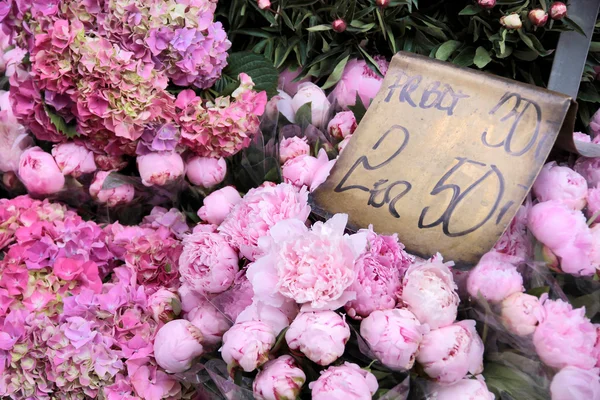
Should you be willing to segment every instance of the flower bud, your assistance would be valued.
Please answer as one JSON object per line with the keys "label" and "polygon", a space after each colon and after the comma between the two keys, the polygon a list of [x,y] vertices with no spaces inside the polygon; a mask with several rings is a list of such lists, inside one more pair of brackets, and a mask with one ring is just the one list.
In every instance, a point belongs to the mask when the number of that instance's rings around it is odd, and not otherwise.
{"label": "flower bud", "polygon": [[154,356],[158,365],[168,372],[173,373],[183,372],[190,368],[193,359],[201,355],[204,350],[201,343],[202,335],[199,329],[187,320],[172,320],[166,324],[157,332],[154,344]]}
{"label": "flower bud", "polygon": [[529,12],[528,17],[532,24],[536,26],[540,27],[545,25],[548,19],[548,15],[544,10],[540,9],[534,9]]}
{"label": "flower bud", "polygon": [[52,153],[59,167],[64,175],[70,175],[76,178],[85,173],[89,173],[93,172],[97,169],[93,153],[83,146],[73,142],[69,142],[67,143],[59,144],[54,146]]}
{"label": "flower bud", "polygon": [[108,189],[102,189],[104,182],[111,172],[108,171],[101,171],[97,172],[91,185],[90,186],[89,191],[90,195],[100,203],[106,203],[110,208],[120,204],[127,204],[133,200],[135,191],[133,185],[129,184],[124,184]]}
{"label": "flower bud", "polygon": [[231,323],[227,317],[212,304],[208,301],[202,301],[202,303],[187,314],[186,319],[188,320],[202,332],[202,342],[203,346],[214,349],[221,341],[224,333],[231,328]]}
{"label": "flower bud", "polygon": [[553,378],[550,386],[551,400],[592,399],[600,399],[600,379],[599,375],[600,371],[596,368],[590,369],[584,369],[568,366],[559,371]]}
{"label": "flower bud", "polygon": [[556,200],[575,210],[580,210],[585,207],[588,188],[586,180],[582,175],[570,168],[565,166],[560,166],[554,161],[545,164],[533,185],[532,190],[539,201],[543,202],[551,200]]}
{"label": "flower bud", "polygon": [[290,326],[285,336],[286,342],[291,350],[298,350],[312,361],[320,365],[329,365],[340,357],[344,353],[345,345],[350,337],[350,328],[342,316],[333,311],[319,311],[315,312],[306,312],[299,314]]}
{"label": "flower bud", "polygon": [[484,255],[476,266],[471,270],[467,279],[467,290],[470,296],[475,299],[480,295],[490,302],[500,302],[511,294],[524,291],[523,284],[523,279],[516,266],[511,263],[518,261],[513,257],[500,253],[494,251],[490,251]]}
{"label": "flower bud", "polygon": [[146,186],[150,186],[157,185],[162,186],[174,180],[183,175],[185,167],[181,156],[177,153],[158,153],[154,152],[146,155],[138,156],[137,161],[138,170],[142,179],[142,183]]}
{"label": "flower bud", "polygon": [[310,152],[310,147],[307,142],[307,138],[294,136],[295,137],[286,138],[281,141],[280,146],[280,161],[283,166],[288,160],[304,155],[308,155]]}
{"label": "flower bud", "polygon": [[231,186],[227,186],[212,193],[204,198],[203,205],[198,211],[198,215],[202,220],[212,224],[220,225],[234,206],[242,200],[241,196],[235,187]]}
{"label": "flower bud", "polygon": [[376,0],[376,5],[382,8],[385,8],[389,6],[390,2],[390,0]]}
{"label": "flower bud", "polygon": [[345,362],[343,365],[333,366],[322,372],[319,378],[309,384],[312,396],[312,400],[356,400],[371,399],[373,395],[377,392],[378,384],[376,377],[369,371],[361,368],[356,364]]}
{"label": "flower bud", "polygon": [[357,127],[357,122],[353,112],[351,111],[344,111],[336,114],[332,120],[329,123],[327,128],[330,135],[335,138],[340,139],[346,138],[353,134]]}
{"label": "flower bud", "polygon": [[271,4],[270,0],[258,0],[258,5],[259,9],[263,10],[266,9],[270,8]]}
{"label": "flower bud", "polygon": [[341,33],[345,31],[347,27],[347,26],[346,22],[342,19],[336,19],[332,24],[332,26],[333,30],[339,33]]}
{"label": "flower bud", "polygon": [[567,7],[565,3],[556,1],[558,2],[553,2],[550,8],[550,17],[554,20],[558,20],[562,19],[567,16]]}
{"label": "flower bud", "polygon": [[501,304],[501,319],[504,326],[512,333],[519,336],[526,336],[532,334],[535,330],[543,314],[543,310],[540,302],[537,297],[519,292],[514,293],[503,300]]}
{"label": "flower bud", "polygon": [[521,28],[522,27],[522,23],[520,18],[518,14],[514,13],[509,15],[501,17],[500,22],[502,25],[508,29],[514,29],[516,30]]}
{"label": "flower bud", "polygon": [[496,4],[496,0],[478,0],[478,5],[481,7],[485,9],[489,9],[493,8]]}
{"label": "flower bud", "polygon": [[331,105],[324,91],[319,87],[312,83],[308,82],[300,85],[296,94],[292,100],[292,106],[294,113],[297,113],[300,108],[310,102],[311,114],[311,122],[315,127],[320,128],[324,127],[328,120]]}
{"label": "flower bud", "polygon": [[65,179],[54,159],[51,154],[44,152],[40,147],[32,147],[27,150],[21,155],[19,163],[18,174],[21,180],[29,192],[33,194],[46,195],[57,193],[62,189],[65,183]]}
{"label": "flower bud", "polygon": [[224,158],[196,157],[189,159],[186,165],[187,171],[186,173],[187,177],[192,184],[206,188],[209,188],[218,184],[224,180],[227,170],[227,165]]}
{"label": "flower bud", "polygon": [[293,357],[287,355],[283,355],[276,359],[268,362],[258,374],[255,379],[253,385],[253,391],[254,397],[258,400],[273,400],[296,399],[298,396],[303,385],[306,380],[306,377],[302,369],[298,367]]}
{"label": "flower bud", "polygon": [[232,328],[225,333],[223,337],[223,345],[220,350],[222,358],[227,364],[229,370],[238,365],[246,372],[251,372],[269,360],[269,352],[271,348],[275,343],[276,338],[274,333],[268,325],[259,321],[246,321],[246,322],[234,324]]}
{"label": "flower bud", "polygon": [[351,138],[351,136],[345,137],[342,141],[337,144],[337,149],[339,154],[341,155],[343,151],[349,142]]}
{"label": "flower bud", "polygon": [[161,288],[150,296],[148,299],[148,306],[156,322],[161,322],[166,323],[174,319],[179,314],[181,307],[178,295],[166,289]]}
{"label": "flower bud", "polygon": [[485,382],[482,376],[478,374],[475,379],[469,378],[465,378],[451,385],[436,383],[430,383],[427,388],[428,395],[425,397],[428,399],[443,400],[455,400],[459,399],[478,400],[494,400],[495,398],[494,394],[489,391]]}

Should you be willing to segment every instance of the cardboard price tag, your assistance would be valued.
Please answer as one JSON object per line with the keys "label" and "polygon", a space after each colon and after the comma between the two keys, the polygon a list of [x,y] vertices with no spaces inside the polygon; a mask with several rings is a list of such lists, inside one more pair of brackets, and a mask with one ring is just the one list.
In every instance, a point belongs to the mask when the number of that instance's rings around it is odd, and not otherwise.
{"label": "cardboard price tag", "polygon": [[473,264],[494,245],[518,210],[544,163],[573,104],[570,97],[488,74],[458,67],[409,53],[399,53],[393,58],[381,88],[326,182],[313,193],[313,205],[317,214],[348,213],[350,228],[365,228],[372,224],[378,233],[397,233],[409,252],[427,258],[439,251],[446,258],[462,264]]}

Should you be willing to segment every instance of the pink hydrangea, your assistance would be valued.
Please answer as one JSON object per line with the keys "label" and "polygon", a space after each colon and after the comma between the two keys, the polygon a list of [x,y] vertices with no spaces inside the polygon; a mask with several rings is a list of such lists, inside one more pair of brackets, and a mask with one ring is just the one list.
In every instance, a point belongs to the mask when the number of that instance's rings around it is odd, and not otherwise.
{"label": "pink hydrangea", "polygon": [[413,258],[404,251],[404,247],[398,240],[397,235],[390,236],[378,235],[370,228],[367,232],[367,250],[360,255],[355,264],[356,278],[350,289],[356,293],[356,299],[348,302],[345,307],[349,316],[358,319],[369,316],[374,310],[382,310],[394,308],[401,293],[401,280],[409,266],[413,262]]}
{"label": "pink hydrangea", "polygon": [[182,239],[190,230],[190,229],[186,221],[186,217],[182,212],[175,208],[168,210],[164,208],[156,206],[151,210],[150,214],[145,216],[142,222],[142,225],[147,225],[152,228],[156,229],[162,226],[169,229],[175,237]]}
{"label": "pink hydrangea", "polygon": [[280,221],[293,218],[305,222],[310,213],[310,208],[307,203],[308,199],[308,194],[306,190],[299,191],[289,184],[281,184],[273,186],[265,186],[250,190],[239,203],[235,205],[220,226],[219,231],[227,238],[234,248],[238,249],[241,255],[252,261],[262,254],[263,250],[259,248],[258,242],[261,237],[268,235],[271,228]]}
{"label": "pink hydrangea", "polygon": [[241,86],[233,93],[232,97],[219,97],[212,102],[205,103],[191,90],[184,90],[178,96],[175,104],[177,108],[178,120],[182,130],[181,143],[186,146],[199,156],[217,158],[230,156],[249,146],[252,138],[259,130],[259,117],[264,113],[267,100],[266,92],[257,93],[252,89],[254,84],[249,76],[245,74],[240,74]]}
{"label": "pink hydrangea", "polygon": [[280,222],[271,229],[269,238],[265,238],[262,244],[265,254],[248,267],[247,275],[252,285],[256,298],[270,305],[279,306],[288,298],[302,304],[304,311],[317,310],[333,310],[345,305],[348,301],[356,299],[356,293],[349,289],[356,278],[355,261],[366,247],[366,233],[360,233],[350,236],[343,234],[348,219],[346,214],[337,214],[326,222],[316,222],[309,231],[302,220],[291,219]]}
{"label": "pink hydrangea", "polygon": [[224,237],[220,233],[206,232],[196,232],[185,237],[183,241],[183,250],[179,259],[179,269],[182,279],[194,290],[201,293],[221,293],[231,286],[239,269],[238,264],[238,257],[236,251],[229,245]]}
{"label": "pink hydrangea", "polygon": [[589,369],[596,365],[596,359],[593,354],[597,336],[596,328],[585,315],[585,308],[573,309],[570,304],[561,300],[546,300],[543,304],[543,314],[539,324],[533,335],[533,341],[537,354],[544,363],[555,368],[563,368],[567,366]]}

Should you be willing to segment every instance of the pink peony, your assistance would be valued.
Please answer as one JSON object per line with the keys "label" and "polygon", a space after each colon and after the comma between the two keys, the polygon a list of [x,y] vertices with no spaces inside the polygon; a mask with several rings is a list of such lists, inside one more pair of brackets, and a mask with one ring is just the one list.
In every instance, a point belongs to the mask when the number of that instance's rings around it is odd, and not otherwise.
{"label": "pink peony", "polygon": [[93,172],[97,169],[93,153],[83,146],[73,142],[69,142],[53,146],[52,154],[61,170],[64,175],[71,175],[76,178],[85,173],[89,173]]}
{"label": "pink peony", "polygon": [[[600,212],[600,187],[588,188],[587,201],[586,217],[591,218],[595,215]],[[598,217],[597,217],[594,222],[598,222]]]}
{"label": "pink peony", "polygon": [[286,93],[280,90],[279,89],[279,94],[271,98],[272,99],[267,102],[265,114],[268,119],[274,121],[278,121],[279,117],[279,114],[283,115],[292,125],[295,121],[295,115],[294,110],[292,106],[292,98]]}
{"label": "pink peony", "polygon": [[349,142],[351,138],[351,136],[345,137],[342,141],[337,144],[337,149],[340,155],[341,155],[343,151]]}
{"label": "pink peony", "polygon": [[333,119],[329,122],[327,129],[331,137],[338,139],[344,139],[349,137],[353,134],[357,127],[356,119],[352,111],[344,111],[336,114]]}
{"label": "pink peony", "polygon": [[495,398],[494,394],[490,392],[482,376],[478,375],[475,379],[471,378],[464,378],[450,385],[446,384],[434,383],[429,384],[427,390],[427,399],[444,400],[494,400]]}
{"label": "pink peony", "polygon": [[170,290],[162,288],[148,297],[148,306],[154,319],[158,323],[166,323],[174,319],[178,316],[181,309],[181,303],[177,294]]}
{"label": "pink peony", "polygon": [[596,368],[590,369],[582,369],[571,366],[567,366],[559,371],[553,378],[550,386],[551,400],[572,400],[577,399],[596,400],[600,400],[600,370]]}
{"label": "pink peony", "polygon": [[147,186],[157,185],[162,186],[182,176],[184,172],[184,164],[181,157],[178,153],[174,152],[172,153],[151,153],[136,157],[137,165],[143,184]]}
{"label": "pink peony", "polygon": [[409,370],[414,364],[415,360],[422,338],[422,334],[424,330],[415,315],[406,309],[391,309],[380,311],[378,310],[373,312],[365,319],[361,322],[360,329],[361,334],[379,361],[389,368]]}
{"label": "pink peony", "polygon": [[329,114],[331,105],[327,97],[322,89],[313,83],[308,82],[300,84],[297,91],[292,100],[292,107],[296,117],[299,109],[306,104],[310,104],[311,116],[311,123],[318,128],[324,128],[329,120]]}
{"label": "pink peony", "polygon": [[467,281],[467,291],[472,298],[477,299],[480,295],[490,302],[500,302],[512,294],[524,291],[523,282],[523,278],[513,263],[518,261],[513,257],[492,251],[487,253],[481,258],[479,262],[470,272]]}
{"label": "pink peony", "polygon": [[548,162],[542,169],[533,186],[533,191],[539,201],[557,200],[563,203],[568,207],[577,210],[582,210],[585,206],[588,187],[585,178],[568,167],[559,166],[554,162]]}
{"label": "pink peony", "polygon": [[0,104],[0,172],[16,172],[18,169],[20,157],[26,149],[32,146],[33,142],[32,137],[27,134],[24,127],[18,123],[12,113],[12,109],[5,99],[9,92],[5,92],[0,95],[2,98],[2,104]]}
{"label": "pink peony", "polygon": [[[333,91],[332,95],[337,101],[340,107],[345,109],[356,104],[356,97],[359,96],[363,104],[368,107],[371,101],[377,94],[381,86],[383,79],[374,72],[367,64],[364,60],[353,59],[348,62],[345,67],[341,78]],[[381,72],[385,75],[387,71],[389,63],[382,57],[375,57]]]}
{"label": "pink peony", "polygon": [[284,90],[289,96],[293,96],[297,93],[298,89],[301,84],[306,82],[310,82],[310,77],[304,78],[298,81],[295,81],[302,71],[300,67],[295,70],[288,68],[280,73],[278,81],[278,86]]}
{"label": "pink peony", "polygon": [[600,110],[597,110],[593,115],[590,121],[590,125],[589,126],[592,136],[596,137],[600,135]]}
{"label": "pink peony", "polygon": [[336,160],[329,160],[325,150],[321,148],[317,158],[308,155],[302,155],[288,160],[282,167],[282,174],[285,182],[293,185],[298,188],[305,186],[309,188],[312,193],[320,184],[324,182],[333,166]]}
{"label": "pink peony", "polygon": [[104,171],[98,171],[95,176],[89,190],[91,196],[96,199],[100,203],[105,203],[110,207],[122,204],[127,204],[133,200],[135,192],[133,185],[129,184],[119,184],[111,188],[103,189],[103,186],[106,179],[110,174],[110,172]]}
{"label": "pink peony", "polygon": [[206,348],[213,348],[221,342],[224,333],[231,328],[232,322],[220,311],[212,304],[208,301],[204,300],[198,306],[194,308],[186,315],[186,319],[199,329],[202,335],[202,345]]}
{"label": "pink peony", "polygon": [[413,264],[407,271],[403,281],[401,301],[419,320],[423,324],[428,324],[431,330],[450,325],[456,319],[458,306],[460,300],[456,291],[457,287],[449,268],[454,263],[443,263],[442,256],[438,254],[429,260],[419,263]]}
{"label": "pink peony", "polygon": [[280,161],[282,165],[288,161],[296,158],[302,156],[310,154],[310,147],[307,142],[307,138],[294,136],[295,137],[286,138],[281,141],[279,149],[280,153]]}
{"label": "pink peony", "polygon": [[230,287],[239,269],[238,264],[238,258],[235,250],[231,248],[223,236],[217,233],[207,232],[197,232],[186,236],[183,240],[183,251],[179,259],[179,271],[183,281],[190,285],[191,289],[203,293],[221,293]]}
{"label": "pink peony", "polygon": [[501,305],[501,319],[504,326],[512,333],[519,336],[526,336],[532,334],[535,330],[541,319],[543,314],[543,310],[540,302],[538,298],[521,292],[516,292],[502,300]]}
{"label": "pink peony", "polygon": [[298,367],[293,357],[286,354],[266,363],[256,377],[253,383],[253,393],[256,400],[275,400],[294,399],[298,397],[302,387],[306,380],[306,376],[301,368]]}
{"label": "pink peony", "polygon": [[574,310],[570,304],[561,300],[546,300],[543,304],[543,313],[540,322],[533,335],[533,343],[537,353],[541,360],[550,367],[559,368],[570,366],[585,369],[594,368],[596,360],[593,354],[597,337],[596,328],[585,315],[585,308],[579,308]]}
{"label": "pink peony", "polygon": [[212,224],[218,225],[222,223],[235,205],[239,203],[242,199],[238,191],[232,186],[227,186],[214,192],[204,198],[202,207],[198,211],[198,215],[202,220]]}
{"label": "pink peony", "polygon": [[303,305],[303,311],[316,310],[333,310],[356,298],[356,293],[348,290],[356,276],[354,265],[356,259],[366,246],[366,233],[361,233],[350,236],[344,234],[347,218],[346,214],[336,214],[326,222],[316,222],[310,231],[301,220],[291,219],[280,222],[270,229],[270,237],[260,242],[265,254],[248,267],[247,275],[253,287],[255,298],[276,307],[281,305],[287,297]]}
{"label": "pink peony", "polygon": [[296,303],[292,301],[287,301],[280,307],[275,307],[259,302],[254,302],[240,312],[235,321],[237,323],[254,320],[263,322],[272,328],[273,332],[277,335],[284,329],[289,326],[291,322],[295,319],[298,313],[298,307]]}
{"label": "pink peony", "polygon": [[19,163],[18,174],[20,179],[30,193],[40,195],[47,195],[59,192],[63,187],[65,183],[65,179],[54,159],[51,155],[45,152],[40,147],[32,147],[21,154]]}
{"label": "pink peony", "polygon": [[312,177],[310,185],[310,191],[312,192],[316,190],[321,184],[325,182],[329,175],[337,160],[337,159],[328,160],[327,154],[325,150],[321,149],[318,155],[319,166]]}
{"label": "pink peony", "polygon": [[583,142],[590,143],[592,142],[592,140],[591,136],[585,133],[581,132],[574,132],[573,135],[574,140]]}
{"label": "pink peony", "polygon": [[239,365],[246,372],[251,372],[269,360],[269,353],[271,348],[275,343],[276,337],[269,326],[259,321],[245,321],[247,322],[237,323],[223,335],[223,344],[220,350],[223,359],[227,364],[229,369]]}
{"label": "pink peony", "polygon": [[431,331],[424,335],[417,357],[417,361],[423,368],[426,374],[440,383],[451,384],[459,381],[464,378],[467,373],[478,374],[483,371],[483,354],[484,348],[483,343],[475,328],[475,320],[463,320],[442,328]]}
{"label": "pink peony", "polygon": [[350,338],[350,329],[344,318],[340,315],[333,311],[318,311],[316,312],[304,312],[299,314],[290,326],[285,335],[286,342],[291,350],[296,350],[302,352],[307,358],[316,363],[323,366],[329,365],[339,358],[344,353],[346,344]]}
{"label": "pink peony", "polygon": [[527,260],[531,257],[532,251],[532,241],[527,229],[527,223],[529,210],[531,209],[531,203],[529,201],[524,205],[520,206],[517,213],[503,234],[494,246],[494,250],[498,252],[519,258],[521,260]]}
{"label": "pink peony", "polygon": [[573,169],[582,176],[584,177],[588,184],[588,187],[596,187],[600,185],[600,158],[593,158],[579,157],[575,163]]}
{"label": "pink peony", "polygon": [[177,373],[182,372],[190,368],[193,359],[201,355],[204,351],[201,343],[202,335],[198,328],[186,320],[173,320],[164,325],[157,333],[154,343],[154,355],[157,363],[168,372],[173,373]]}
{"label": "pink peony", "polygon": [[238,204],[236,204],[220,226],[219,230],[228,240],[234,248],[238,249],[241,255],[252,261],[263,252],[258,245],[259,238],[268,235],[269,231],[277,222],[292,218],[305,222],[310,213],[310,208],[307,203],[308,195],[306,190],[299,191],[289,184],[280,184],[273,186],[265,186],[250,190]]}
{"label": "pink peony", "polygon": [[221,158],[216,158],[200,157],[196,156],[187,161],[186,168],[187,170],[186,175],[192,184],[206,188],[212,187],[220,183],[224,180],[227,170],[227,165],[225,159]]}
{"label": "pink peony", "polygon": [[378,382],[374,375],[370,372],[361,368],[355,364],[346,362],[342,365],[329,367],[327,370],[321,372],[320,377],[315,381],[309,384],[312,394],[312,400],[370,400],[377,391],[378,387]]}
{"label": "pink peony", "polygon": [[400,297],[402,284],[401,279],[414,259],[403,250],[404,246],[398,241],[397,235],[389,236],[379,235],[374,232],[372,229],[362,231],[367,233],[367,250],[355,261],[355,267],[357,274],[356,278],[350,289],[356,292],[356,299],[347,303],[345,307],[350,317],[358,319],[369,316],[372,311],[391,309],[396,306],[396,301]]}

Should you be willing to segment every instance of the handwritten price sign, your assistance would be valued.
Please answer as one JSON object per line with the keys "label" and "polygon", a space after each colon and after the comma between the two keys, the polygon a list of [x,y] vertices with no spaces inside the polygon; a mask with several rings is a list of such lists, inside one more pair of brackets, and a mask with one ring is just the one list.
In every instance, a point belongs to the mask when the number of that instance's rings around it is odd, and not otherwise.
{"label": "handwritten price sign", "polygon": [[409,251],[424,258],[438,252],[459,263],[472,264],[492,248],[518,210],[550,152],[572,103],[568,96],[479,72],[458,68],[453,65],[406,53],[399,53],[393,59],[381,89],[327,180],[312,196],[317,213],[348,213],[351,227],[363,228],[372,223],[375,230],[382,233],[397,233]]}

